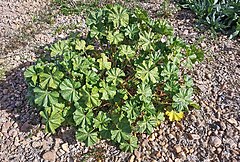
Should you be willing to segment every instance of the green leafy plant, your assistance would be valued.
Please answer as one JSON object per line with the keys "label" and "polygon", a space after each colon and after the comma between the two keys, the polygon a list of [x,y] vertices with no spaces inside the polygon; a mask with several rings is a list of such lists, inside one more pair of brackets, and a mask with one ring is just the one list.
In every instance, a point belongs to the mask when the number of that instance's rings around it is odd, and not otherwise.
{"label": "green leafy plant", "polygon": [[240,19],[240,1],[238,0],[182,0],[180,1],[183,5],[182,6],[190,9],[195,13],[199,20],[199,23],[202,24],[209,26],[212,31],[220,31],[224,33],[228,33],[231,39],[232,38],[238,36],[240,31],[239,25]]}
{"label": "green leafy plant", "polygon": [[191,78],[188,74],[194,63],[203,59],[203,52],[192,45],[188,45],[173,35],[173,29],[163,20],[151,20],[143,9],[138,8],[134,11],[130,11],[118,5],[102,8],[90,13],[87,23],[89,30],[86,38],[73,37],[57,42],[47,49],[48,52],[37,61],[35,65],[29,67],[24,74],[29,87],[30,100],[38,109],[46,124],[46,132],[55,133],[57,128],[64,124],[71,125],[77,129],[76,134],[76,138],[90,146],[102,139],[107,139],[117,144],[122,150],[133,152],[138,146],[137,134],[141,133],[146,133],[151,134],[158,125],[165,119],[165,114],[172,121],[178,121],[183,118],[184,112],[188,111],[189,107],[199,107],[192,101],[193,87],[193,82]]}

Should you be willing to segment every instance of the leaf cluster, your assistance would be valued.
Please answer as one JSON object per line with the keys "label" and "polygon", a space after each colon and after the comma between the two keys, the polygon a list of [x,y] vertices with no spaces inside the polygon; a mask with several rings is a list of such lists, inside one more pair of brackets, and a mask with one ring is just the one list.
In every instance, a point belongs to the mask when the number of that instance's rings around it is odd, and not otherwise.
{"label": "leaf cluster", "polygon": [[200,23],[204,24],[208,26],[213,30],[211,31],[220,31],[224,33],[228,33],[231,39],[232,38],[238,36],[239,36],[240,30],[240,1],[238,0],[182,0],[180,1],[183,5],[183,7],[191,9],[196,15],[198,18]]}
{"label": "leaf cluster", "polygon": [[194,63],[203,59],[203,53],[193,45],[187,45],[180,39],[173,35],[173,30],[164,20],[154,20],[150,19],[146,12],[139,8],[133,11],[128,10],[119,5],[115,5],[98,9],[90,14],[86,22],[89,28],[89,32],[84,40],[79,37],[70,37],[69,39],[59,41],[48,48],[48,52],[39,59],[36,64],[28,68],[24,74],[29,87],[29,92],[30,96],[29,101],[37,107],[46,124],[46,132],[55,133],[56,129],[65,124],[74,126],[77,130],[76,137],[79,141],[85,142],[86,146],[91,146],[100,139],[107,139],[119,145],[122,150],[133,152],[138,146],[137,134],[146,133],[151,134],[154,130],[164,119],[166,114],[171,121],[179,121],[183,116],[183,112],[187,111],[190,106],[197,106],[192,101],[193,87],[193,82],[191,78],[188,74]]}

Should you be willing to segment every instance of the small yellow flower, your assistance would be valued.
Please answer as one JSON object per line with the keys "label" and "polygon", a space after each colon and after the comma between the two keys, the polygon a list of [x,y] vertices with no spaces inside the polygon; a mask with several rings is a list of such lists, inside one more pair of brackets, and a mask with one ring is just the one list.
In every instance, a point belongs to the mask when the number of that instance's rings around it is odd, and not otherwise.
{"label": "small yellow flower", "polygon": [[166,113],[165,113],[169,118],[170,121],[179,121],[184,117],[184,113],[182,112],[177,112],[173,110],[171,111],[166,111]]}

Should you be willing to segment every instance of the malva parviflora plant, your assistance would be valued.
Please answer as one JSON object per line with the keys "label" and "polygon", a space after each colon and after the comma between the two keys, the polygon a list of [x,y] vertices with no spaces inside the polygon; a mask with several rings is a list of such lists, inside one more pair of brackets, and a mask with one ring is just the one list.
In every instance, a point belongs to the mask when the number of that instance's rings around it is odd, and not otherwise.
{"label": "malva parviflora plant", "polygon": [[138,147],[138,142],[137,135],[140,133],[146,133],[151,134],[154,130],[164,119],[166,115],[170,121],[179,121],[190,106],[198,107],[192,100],[193,90],[193,82],[191,78],[188,74],[195,62],[203,59],[203,52],[192,45],[187,45],[180,39],[173,35],[173,29],[163,20],[152,20],[143,9],[137,8],[132,12],[118,5],[98,9],[90,14],[86,22],[88,26],[89,30],[86,37],[82,39],[78,36],[59,41],[53,44],[41,58],[37,60],[36,64],[30,67],[26,70],[24,75],[29,86],[29,99],[39,110],[41,115],[45,122],[47,132],[53,133],[62,125],[71,125],[77,129],[76,134],[76,138],[80,141],[85,142],[86,146],[91,146],[100,139],[107,139],[118,145],[122,150],[131,152]]}

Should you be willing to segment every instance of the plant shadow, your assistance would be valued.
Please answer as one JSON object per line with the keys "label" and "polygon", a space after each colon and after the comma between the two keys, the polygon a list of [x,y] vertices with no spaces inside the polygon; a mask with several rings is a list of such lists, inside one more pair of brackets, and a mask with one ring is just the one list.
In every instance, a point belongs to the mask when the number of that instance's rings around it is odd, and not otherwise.
{"label": "plant shadow", "polygon": [[[34,65],[34,62],[26,62],[22,63],[9,71],[5,72],[4,79],[0,79],[0,108],[1,114],[6,113],[8,118],[12,121],[17,124],[16,128],[26,136],[32,136],[36,134],[40,131],[44,132],[44,126],[42,120],[36,107],[29,105],[27,97],[27,90],[28,86],[24,78],[24,72],[29,66]],[[70,128],[65,125],[57,130],[56,134],[52,135],[53,138],[60,138],[63,142],[67,142],[69,144],[76,144],[77,142],[74,136],[74,128]],[[50,46],[56,42],[52,42],[54,43],[43,45],[33,52],[36,54],[44,54],[44,48]],[[48,136],[48,134],[44,133],[44,137]],[[73,33],[76,35],[78,33]]]}

